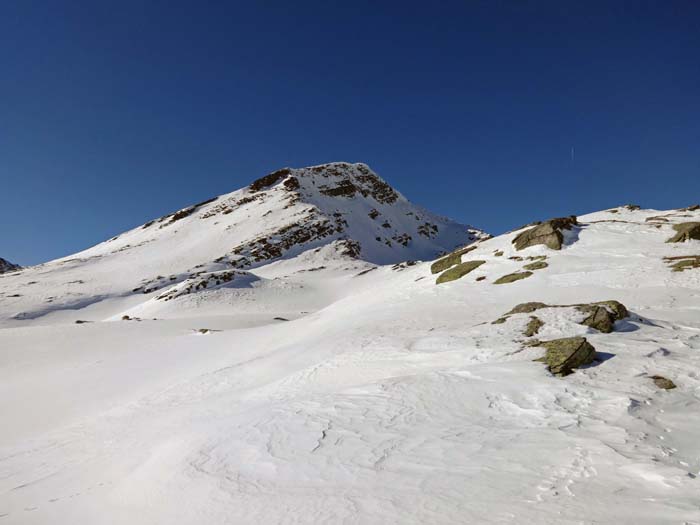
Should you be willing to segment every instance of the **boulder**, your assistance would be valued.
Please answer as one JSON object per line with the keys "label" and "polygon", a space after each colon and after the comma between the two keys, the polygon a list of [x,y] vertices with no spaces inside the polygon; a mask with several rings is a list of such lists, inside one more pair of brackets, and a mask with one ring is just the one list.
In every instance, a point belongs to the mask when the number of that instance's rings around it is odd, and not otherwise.
{"label": "boulder", "polygon": [[624,319],[629,316],[628,310],[623,304],[618,301],[614,300],[608,300],[606,301],[600,301],[592,303],[589,303],[589,305],[575,305],[580,307],[589,306],[601,306],[605,307],[609,311],[610,311],[615,321]]}
{"label": "boulder", "polygon": [[545,303],[539,302],[529,302],[527,303],[522,303],[517,305],[510,311],[505,315],[509,315],[521,313],[531,313],[537,310],[544,308],[551,307]]}
{"label": "boulder", "polygon": [[684,242],[693,239],[700,240],[700,222],[688,222],[686,223],[674,224],[673,228],[677,233],[665,242],[672,243]]}
{"label": "boulder", "polygon": [[506,284],[521,280],[526,278],[532,275],[533,273],[529,271],[525,272],[515,273],[502,276],[495,281],[494,280],[494,284]]}
{"label": "boulder", "polygon": [[604,333],[610,333],[613,331],[614,321],[615,321],[614,317],[605,307],[596,305],[586,305],[577,307],[578,310],[587,314],[587,316],[580,324],[593,328]]}
{"label": "boulder", "polygon": [[540,346],[546,347],[546,353],[544,357],[539,359],[545,363],[552,374],[560,376],[564,376],[570,374],[575,369],[592,362],[595,358],[595,348],[583,337],[572,337],[540,342]]}
{"label": "boulder", "polygon": [[527,337],[531,337],[537,334],[542,326],[544,326],[544,322],[542,322],[539,318],[535,316],[531,316],[529,321],[525,329],[524,334]]}
{"label": "boulder", "polygon": [[467,247],[456,250],[433,263],[430,268],[432,274],[436,274],[444,271],[451,267],[461,263],[461,256],[477,248],[474,246],[467,246]]}
{"label": "boulder", "polygon": [[579,324],[593,328],[603,333],[612,333],[615,321],[621,320],[629,316],[629,314],[626,307],[621,303],[617,301],[603,301],[594,303],[575,305],[578,310],[587,315]]}
{"label": "boulder", "polygon": [[576,216],[570,216],[571,217],[555,218],[541,223],[517,235],[512,241],[517,250],[522,250],[528,247],[542,244],[551,249],[560,250],[563,243],[563,237],[562,230],[569,230],[578,224]]}
{"label": "boulder", "polygon": [[535,261],[537,262],[530,263],[523,266],[523,269],[528,270],[536,270],[543,269],[548,267],[548,263],[543,261]]}
{"label": "boulder", "polygon": [[439,275],[435,284],[439,284],[456,280],[462,277],[485,263],[485,260],[477,260],[473,261],[468,261],[457,265],[445,271]]}
{"label": "boulder", "polygon": [[674,382],[667,378],[657,375],[653,375],[655,376],[650,376],[654,383],[657,387],[663,389],[668,390],[677,388]]}

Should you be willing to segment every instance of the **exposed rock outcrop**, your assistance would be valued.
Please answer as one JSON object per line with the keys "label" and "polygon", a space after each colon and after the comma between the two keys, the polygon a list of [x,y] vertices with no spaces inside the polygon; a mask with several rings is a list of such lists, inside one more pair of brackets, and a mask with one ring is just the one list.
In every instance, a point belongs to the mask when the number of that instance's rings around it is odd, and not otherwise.
{"label": "exposed rock outcrop", "polygon": [[431,265],[430,269],[433,274],[439,273],[461,262],[461,256],[477,248],[475,246],[471,245],[454,251],[442,258],[437,260]]}
{"label": "exposed rock outcrop", "polygon": [[546,308],[559,308],[574,307],[580,312],[586,314],[586,317],[579,323],[597,330],[604,333],[609,333],[613,331],[615,322],[623,319],[629,316],[627,308],[620,302],[613,300],[590,303],[566,305],[550,305],[540,302],[531,302],[518,304],[512,309],[500,318],[493,322],[493,324],[499,324],[503,323],[513,314],[532,313],[538,310]]}
{"label": "exposed rock outcrop", "polygon": [[517,235],[512,242],[517,250],[522,250],[529,247],[537,245],[544,245],[551,249],[560,250],[563,244],[564,237],[561,230],[571,230],[574,226],[578,225],[577,219],[574,215],[569,217],[556,218],[540,223],[529,229]]}
{"label": "exposed rock outcrop", "polygon": [[673,381],[669,379],[659,375],[650,376],[656,386],[661,389],[668,390],[678,388]]}
{"label": "exposed rock outcrop", "polygon": [[445,271],[439,275],[435,284],[439,284],[456,280],[469,273],[486,262],[482,260],[477,260],[473,261],[468,261],[457,265]]}
{"label": "exposed rock outcrop", "polygon": [[0,258],[0,274],[18,270],[22,269],[21,268],[21,266],[12,263],[4,259]]}
{"label": "exposed rock outcrop", "polygon": [[673,229],[677,232],[674,236],[667,240],[668,243],[674,243],[685,242],[692,239],[696,240],[700,240],[700,222],[688,222],[686,223],[674,224]]}
{"label": "exposed rock outcrop", "polygon": [[541,342],[537,345],[546,348],[546,355],[538,360],[546,364],[550,372],[555,375],[562,376],[570,374],[575,369],[592,362],[595,358],[595,348],[583,337],[570,337]]}
{"label": "exposed rock outcrop", "polygon": [[544,322],[542,322],[539,318],[535,316],[531,316],[529,321],[525,329],[524,334],[527,337],[531,337],[537,334],[542,326],[544,326]]}
{"label": "exposed rock outcrop", "polygon": [[523,269],[528,270],[538,270],[543,269],[548,267],[548,263],[544,261],[535,261],[537,262],[529,263],[523,266]]}
{"label": "exposed rock outcrop", "polygon": [[687,256],[682,256],[664,257],[664,261],[665,261],[669,264],[672,271],[677,272],[681,272],[689,269],[693,269],[700,268],[700,255],[689,255]]}
{"label": "exposed rock outcrop", "polygon": [[493,284],[506,284],[514,282],[530,277],[533,273],[529,271],[524,271],[526,272],[521,272],[505,275],[497,279]]}

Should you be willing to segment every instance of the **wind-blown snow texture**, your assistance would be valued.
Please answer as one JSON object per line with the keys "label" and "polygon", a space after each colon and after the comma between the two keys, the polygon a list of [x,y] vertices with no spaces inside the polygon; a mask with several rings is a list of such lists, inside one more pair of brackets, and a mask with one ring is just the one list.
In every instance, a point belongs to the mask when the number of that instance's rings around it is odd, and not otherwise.
{"label": "wind-blown snow texture", "polygon": [[[516,252],[511,242],[517,231],[481,242],[461,259],[486,261],[463,278],[436,286],[429,263],[381,265],[453,248],[462,229],[414,207],[399,196],[387,204],[361,194],[327,196],[302,182],[312,170],[292,171],[266,189],[235,192],[196,208],[174,223],[171,216],[74,256],[0,277],[0,523],[626,523],[699,523],[700,423],[700,268],[672,272],[668,256],[700,255],[700,241],[668,244],[674,223],[700,220],[700,211],[615,210],[582,216],[559,252],[540,245]],[[539,309],[541,340],[584,335],[598,351],[598,361],[562,379],[551,376],[539,361],[543,348],[524,345],[528,314],[515,314],[502,324],[490,324],[519,303],[534,301],[560,305],[615,299],[632,311],[609,335],[581,325],[574,308]],[[274,248],[296,218],[335,225],[334,210],[344,214],[343,230],[288,249],[278,259],[254,261],[254,240],[264,236]],[[521,270],[527,258],[546,254],[548,266],[522,281],[496,286],[495,279]],[[372,243],[375,234],[390,239],[394,233],[412,235],[409,245]],[[425,221],[437,225],[444,238],[419,236],[416,228]],[[673,379],[678,388],[666,391],[654,386],[653,374]],[[291,175],[300,182],[299,200],[281,188]],[[316,187],[338,185],[312,176]],[[253,209],[239,201],[258,195]],[[334,165],[353,172],[361,165]]]}

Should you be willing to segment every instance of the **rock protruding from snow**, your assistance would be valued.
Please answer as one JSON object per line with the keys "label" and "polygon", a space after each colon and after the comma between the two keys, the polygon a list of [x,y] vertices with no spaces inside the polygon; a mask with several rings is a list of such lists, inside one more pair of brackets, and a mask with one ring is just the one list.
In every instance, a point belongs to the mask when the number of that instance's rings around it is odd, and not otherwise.
{"label": "rock protruding from snow", "polygon": [[673,228],[677,233],[673,236],[666,242],[673,243],[685,242],[691,240],[700,240],[700,222],[685,222],[687,223],[674,224]]}
{"label": "rock protruding from snow", "polygon": [[533,246],[542,244],[553,250],[560,250],[564,241],[562,230],[570,230],[579,223],[574,215],[569,217],[557,218],[548,220],[533,227],[517,235],[512,241],[518,251]]}
{"label": "rock protruding from snow", "polygon": [[595,348],[583,337],[570,337],[541,342],[539,346],[546,348],[546,353],[542,360],[553,375],[564,376],[570,374],[575,369],[592,362],[595,358]]}
{"label": "rock protruding from snow", "polygon": [[486,262],[483,260],[474,260],[461,263],[441,273],[436,280],[436,284],[439,284],[452,281],[460,278],[474,270]]}
{"label": "rock protruding from snow", "polygon": [[456,250],[433,263],[430,268],[432,273],[434,274],[442,272],[455,265],[460,264],[461,260],[461,256],[477,248],[474,246],[467,246],[467,247]]}
{"label": "rock protruding from snow", "polygon": [[559,309],[572,308],[585,316],[576,323],[595,329],[603,333],[611,333],[614,329],[615,322],[622,320],[628,317],[629,313],[626,307],[618,301],[612,300],[589,303],[562,305],[551,305],[540,302],[530,302],[518,304],[512,309],[494,322],[494,324],[500,324],[506,321],[510,316],[520,314],[529,314],[544,309]]}
{"label": "rock protruding from snow", "polygon": [[1,274],[18,270],[22,269],[21,268],[21,266],[12,263],[2,258],[0,258],[0,274]]}

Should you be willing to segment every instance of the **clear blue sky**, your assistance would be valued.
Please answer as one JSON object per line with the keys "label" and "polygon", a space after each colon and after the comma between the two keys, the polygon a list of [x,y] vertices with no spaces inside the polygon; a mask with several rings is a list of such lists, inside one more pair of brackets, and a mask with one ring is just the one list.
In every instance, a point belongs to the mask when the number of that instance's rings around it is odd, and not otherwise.
{"label": "clear blue sky", "polygon": [[693,1],[623,2],[536,1],[380,2],[322,2],[22,1],[0,5],[0,256],[27,265],[75,252],[162,214],[242,186],[273,169],[339,160],[366,162],[414,202],[495,233],[535,219],[594,210],[631,202],[658,209],[684,206],[700,200],[700,3]]}

